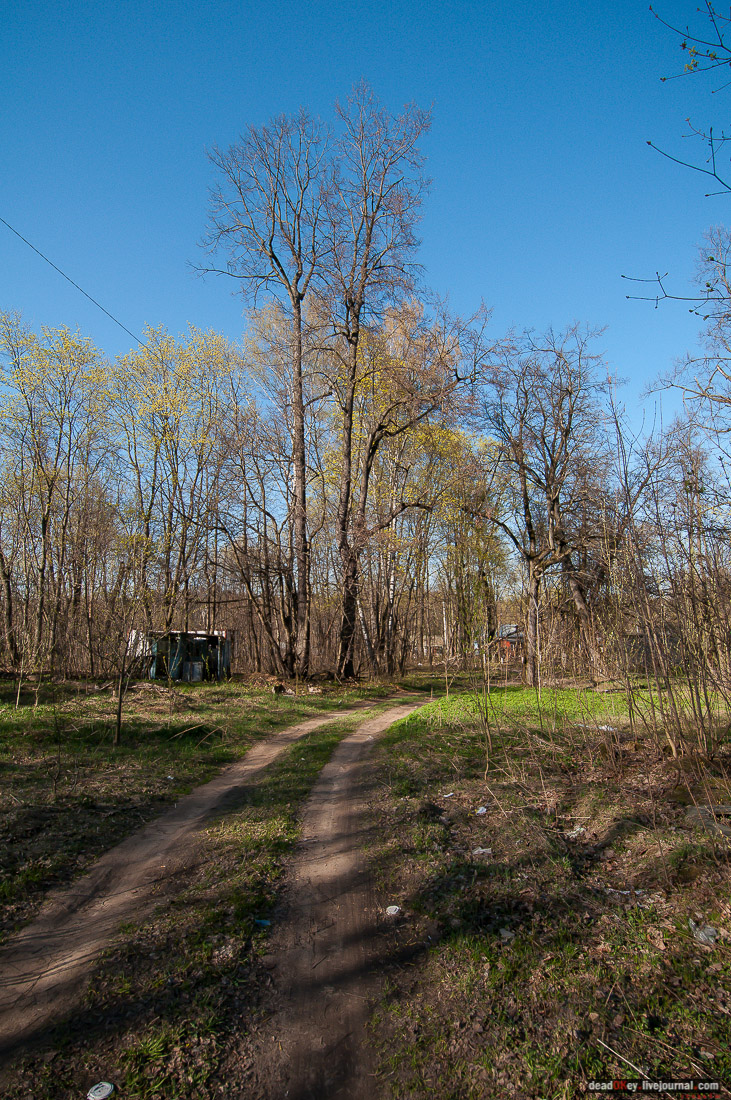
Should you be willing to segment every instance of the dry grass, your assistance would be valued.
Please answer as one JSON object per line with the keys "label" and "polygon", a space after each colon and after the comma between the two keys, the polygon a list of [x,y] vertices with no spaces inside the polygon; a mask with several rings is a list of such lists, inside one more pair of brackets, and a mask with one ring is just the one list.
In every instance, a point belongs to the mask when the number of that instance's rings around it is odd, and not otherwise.
{"label": "dry grass", "polygon": [[[486,732],[473,692],[433,704],[391,731],[380,749],[380,794],[374,805],[385,840],[371,856],[389,900],[402,906],[403,920],[396,936],[411,965],[394,969],[372,1025],[388,1093],[396,1097],[474,1098],[502,1094],[543,1100],[579,1096],[591,1077],[717,1077],[731,1081],[728,1035],[731,1024],[731,843],[722,834],[705,831],[687,812],[697,802],[731,802],[729,742],[715,763],[697,760],[683,768],[664,753],[653,736],[638,741],[615,699],[608,715],[601,700],[572,692],[546,693],[540,714],[530,693],[518,689],[492,699],[491,729]],[[695,941],[688,920],[714,927],[719,935],[712,948]]]}

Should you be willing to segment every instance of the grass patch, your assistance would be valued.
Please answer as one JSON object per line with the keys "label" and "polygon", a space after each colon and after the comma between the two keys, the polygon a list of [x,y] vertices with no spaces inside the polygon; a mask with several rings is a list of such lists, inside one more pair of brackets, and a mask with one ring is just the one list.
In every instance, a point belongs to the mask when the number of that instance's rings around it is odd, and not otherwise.
{"label": "grass patch", "polygon": [[[540,709],[535,691],[497,688],[486,702],[473,691],[455,692],[422,708],[388,731],[377,747],[380,793],[373,806],[382,839],[369,854],[381,886],[405,914],[395,936],[394,956],[410,951],[411,967],[394,967],[372,1021],[372,1037],[380,1053],[382,1087],[393,1097],[437,1096],[458,1099],[509,1094],[539,1100],[579,1097],[590,1078],[638,1076],[621,1058],[636,1064],[650,1078],[706,1077],[731,1081],[731,1058],[727,1040],[731,1011],[731,901],[729,843],[690,820],[687,808],[714,799],[731,803],[728,743],[717,760],[685,770],[668,756],[654,737],[632,730],[621,697],[588,692],[542,691]],[[706,947],[693,938],[688,919],[718,930],[715,946]]]}

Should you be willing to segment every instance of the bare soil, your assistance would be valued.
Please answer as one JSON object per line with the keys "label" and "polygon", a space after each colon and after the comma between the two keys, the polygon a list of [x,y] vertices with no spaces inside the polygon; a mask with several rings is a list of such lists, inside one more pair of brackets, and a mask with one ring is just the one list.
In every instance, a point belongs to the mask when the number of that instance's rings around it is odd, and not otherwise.
{"label": "bare soil", "polygon": [[272,970],[273,989],[265,1008],[270,1018],[252,1045],[248,1037],[230,1051],[231,1076],[238,1075],[242,1062],[251,1066],[246,1082],[246,1096],[269,1100],[284,1096],[292,1100],[375,1100],[381,1093],[371,1052],[365,1041],[365,1030],[379,986],[384,952],[390,951],[390,920],[377,904],[364,852],[373,838],[373,823],[364,816],[370,786],[367,756],[377,736],[415,709],[415,704],[397,706],[363,724],[340,744],[321,774],[304,813],[302,841],[290,869],[267,961]]}

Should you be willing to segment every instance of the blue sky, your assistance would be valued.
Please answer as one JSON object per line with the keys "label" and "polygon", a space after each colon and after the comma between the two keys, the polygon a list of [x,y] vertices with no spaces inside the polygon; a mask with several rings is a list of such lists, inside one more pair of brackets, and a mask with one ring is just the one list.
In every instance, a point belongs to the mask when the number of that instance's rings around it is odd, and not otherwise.
{"label": "blue sky", "polygon": [[[409,101],[434,108],[433,129],[423,144],[433,185],[423,213],[421,256],[428,284],[466,314],[482,299],[492,308],[495,337],[509,328],[560,328],[574,320],[608,328],[600,343],[614,372],[631,380],[627,396],[636,412],[642,387],[696,343],[699,322],[683,305],[630,302],[621,275],[651,276],[660,269],[679,293],[689,292],[704,229],[725,220],[731,198],[704,198],[706,181],[647,148],[647,138],[672,153],[694,155],[684,119],[723,125],[723,93],[713,97],[707,77],[660,82],[683,66],[677,39],[652,17],[646,0],[577,3],[407,0],[236,2],[32,0],[5,3],[0,41],[1,116],[0,214],[137,334],[147,322],[181,332],[189,322],[237,337],[243,332],[242,305],[223,280],[197,278],[188,266],[200,261],[212,172],[205,149],[234,142],[242,129],[303,106],[329,120],[334,102],[364,76],[392,111]],[[133,341],[0,224],[0,309],[19,309],[32,326],[67,324],[91,336],[110,357],[128,349]],[[672,23],[695,19],[696,1],[657,0],[657,9]]]}

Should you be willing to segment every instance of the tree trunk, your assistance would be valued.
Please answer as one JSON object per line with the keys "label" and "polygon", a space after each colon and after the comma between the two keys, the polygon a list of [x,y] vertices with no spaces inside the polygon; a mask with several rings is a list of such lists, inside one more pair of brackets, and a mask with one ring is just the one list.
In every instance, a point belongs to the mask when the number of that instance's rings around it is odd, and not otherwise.
{"label": "tree trunk", "polygon": [[306,678],[309,674],[310,642],[309,549],[307,531],[305,413],[302,372],[303,356],[301,300],[297,296],[293,302],[295,335],[293,414],[294,516],[294,532],[296,567],[295,628],[296,668],[298,675]]}
{"label": "tree trunk", "polygon": [[0,553],[0,575],[2,582],[4,601],[3,609],[5,641],[12,666],[17,667],[19,658],[13,619],[13,599],[10,569],[7,564],[4,554]]}
{"label": "tree trunk", "polygon": [[125,642],[120,664],[117,688],[118,693],[115,720],[115,729],[113,737],[113,747],[118,747],[121,743],[124,682],[126,667],[126,663],[129,645],[129,631],[127,631]]}
{"label": "tree trunk", "polygon": [[539,687],[539,598],[541,575],[536,573],[529,565],[528,602],[528,607],[526,641],[526,680],[528,685],[532,687]]}
{"label": "tree trunk", "polygon": [[361,600],[359,594],[356,601],[361,631],[370,665],[376,676],[379,672],[379,666],[377,654],[374,649],[370,635],[370,633]]}
{"label": "tree trunk", "polygon": [[348,547],[341,555],[343,565],[342,576],[343,591],[341,609],[341,619],[337,665],[337,675],[339,679],[354,679],[354,648],[358,595],[358,572],[357,555]]}
{"label": "tree trunk", "polygon": [[590,610],[586,602],[580,581],[574,570],[573,565],[570,561],[564,561],[564,571],[572,597],[578,618],[581,644],[593,679],[599,662],[594,642]]}

